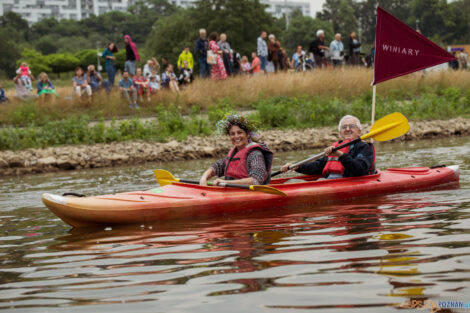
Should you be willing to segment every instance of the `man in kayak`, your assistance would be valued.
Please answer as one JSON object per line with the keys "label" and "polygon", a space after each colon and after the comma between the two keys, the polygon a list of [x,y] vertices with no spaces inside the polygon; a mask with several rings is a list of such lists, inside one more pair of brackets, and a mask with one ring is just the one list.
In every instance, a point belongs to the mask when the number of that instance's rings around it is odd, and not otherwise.
{"label": "man in kayak", "polygon": [[219,132],[229,135],[233,147],[225,158],[219,160],[212,164],[210,168],[205,171],[200,180],[200,185],[206,186],[209,179],[214,176],[225,176],[225,179],[215,179],[214,185],[224,182],[227,183],[251,185],[257,185],[268,184],[270,180],[273,154],[264,142],[256,143],[257,138],[255,125],[243,116],[235,113],[230,113],[217,123],[217,128]]}
{"label": "man in kayak", "polygon": [[[332,145],[324,150],[325,156],[313,162],[304,164],[294,169],[297,172],[309,175],[321,175],[328,179],[340,178],[345,177],[362,176],[375,173],[375,152],[372,144],[362,141],[339,150],[332,152],[335,147],[347,142],[355,139],[361,135],[362,128],[359,119],[350,115],[346,115],[340,120],[339,127],[341,140],[332,144]],[[287,162],[280,170],[285,173],[292,164]]]}

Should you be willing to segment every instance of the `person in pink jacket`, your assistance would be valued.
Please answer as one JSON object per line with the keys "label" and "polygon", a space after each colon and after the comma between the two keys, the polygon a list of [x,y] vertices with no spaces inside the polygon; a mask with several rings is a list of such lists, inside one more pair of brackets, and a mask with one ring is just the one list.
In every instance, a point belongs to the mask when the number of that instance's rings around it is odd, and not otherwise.
{"label": "person in pink jacket", "polygon": [[131,75],[134,76],[135,74],[135,65],[136,61],[141,61],[137,48],[137,47],[134,42],[133,44],[131,37],[129,35],[125,35],[124,38],[124,42],[126,50],[126,58],[125,65],[124,69]]}

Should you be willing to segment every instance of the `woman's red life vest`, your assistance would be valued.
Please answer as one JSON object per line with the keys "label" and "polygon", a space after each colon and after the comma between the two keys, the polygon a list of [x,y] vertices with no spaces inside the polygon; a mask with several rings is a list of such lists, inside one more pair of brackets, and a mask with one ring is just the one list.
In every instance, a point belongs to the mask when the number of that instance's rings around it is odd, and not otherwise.
{"label": "woman's red life vest", "polygon": [[236,147],[233,147],[229,152],[227,156],[227,162],[225,170],[225,176],[227,180],[232,179],[241,179],[249,177],[248,169],[246,164],[246,160],[250,152],[254,149],[258,149],[262,152],[265,159],[266,169],[268,173],[270,172],[273,158],[273,153],[265,147],[255,142],[251,142],[242,149],[238,151]]}
{"label": "woman's red life vest", "polygon": [[[338,157],[330,155],[326,164],[323,169],[322,174],[325,177],[329,176],[328,175],[333,173],[343,175],[345,170]],[[352,140],[352,139],[348,140],[333,143],[332,146],[336,147],[340,145],[348,142]],[[351,145],[338,150],[344,153],[348,153],[352,146]]]}

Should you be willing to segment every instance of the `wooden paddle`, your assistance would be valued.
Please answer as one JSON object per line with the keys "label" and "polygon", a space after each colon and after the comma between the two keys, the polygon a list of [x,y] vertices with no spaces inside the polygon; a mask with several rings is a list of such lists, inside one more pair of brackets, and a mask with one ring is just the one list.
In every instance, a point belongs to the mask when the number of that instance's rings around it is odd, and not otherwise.
{"label": "wooden paddle", "polygon": [[[402,135],[409,131],[409,124],[407,118],[399,112],[395,112],[388,115],[376,121],[372,126],[369,133],[366,134],[351,141],[341,145],[333,149],[333,152],[336,151],[365,139],[372,138],[377,141],[385,141],[393,139]],[[297,167],[304,164],[321,158],[324,156],[324,152],[319,154],[312,156],[304,160],[289,166],[289,170]],[[277,176],[283,172],[279,170],[279,171],[272,173],[271,177]]]}
{"label": "wooden paddle", "polygon": [[[220,183],[216,186],[227,187],[245,189],[253,191],[257,191],[271,194],[278,195],[287,196],[287,194],[282,191],[272,187],[264,185],[248,185],[236,184],[224,183]],[[199,181],[195,180],[191,180],[175,178],[171,173],[162,169],[158,169],[154,171],[156,179],[161,186],[165,186],[174,182],[179,182],[191,184],[199,184]],[[210,182],[207,183],[210,186],[214,185]]]}

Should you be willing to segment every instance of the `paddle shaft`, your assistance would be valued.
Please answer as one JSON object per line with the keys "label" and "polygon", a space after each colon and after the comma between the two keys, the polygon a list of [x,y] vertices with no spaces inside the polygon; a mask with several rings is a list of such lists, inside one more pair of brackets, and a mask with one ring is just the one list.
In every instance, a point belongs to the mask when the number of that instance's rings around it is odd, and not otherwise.
{"label": "paddle shaft", "polygon": [[[322,153],[312,156],[306,159],[292,165],[288,167],[288,170],[292,169],[290,168],[295,168],[306,163],[319,159],[325,155],[324,151]],[[359,137],[351,141],[338,146],[334,148],[333,148],[332,152],[334,152],[343,148],[361,141],[361,137]],[[282,173],[282,171],[277,171],[273,173],[272,172],[271,177],[272,177],[276,176]]]}
{"label": "paddle shaft", "polygon": [[[216,186],[227,187],[238,188],[251,190],[249,185],[236,184],[226,183],[220,183]],[[180,182],[191,184],[199,184],[199,182],[200,181],[196,180],[178,179],[179,183]],[[207,182],[207,185],[211,186],[214,184],[211,182]]]}

